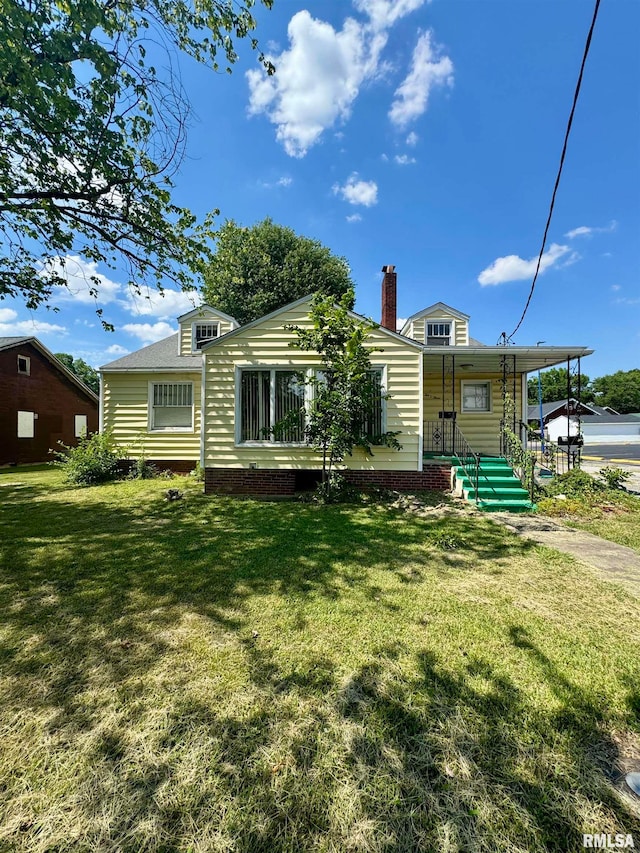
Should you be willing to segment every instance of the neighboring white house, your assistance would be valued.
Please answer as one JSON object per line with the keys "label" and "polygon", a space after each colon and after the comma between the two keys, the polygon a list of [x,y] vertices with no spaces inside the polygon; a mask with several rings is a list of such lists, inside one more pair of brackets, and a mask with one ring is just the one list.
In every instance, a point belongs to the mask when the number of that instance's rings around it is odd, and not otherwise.
{"label": "neighboring white house", "polygon": [[[585,445],[631,442],[640,442],[640,416],[632,414],[622,415],[612,408],[579,402],[572,398],[569,402],[569,414],[567,414],[567,400],[543,403],[542,412],[545,429],[545,436],[550,440],[556,442],[569,436],[582,435]],[[540,412],[538,404],[528,406],[528,421],[539,426]]]}

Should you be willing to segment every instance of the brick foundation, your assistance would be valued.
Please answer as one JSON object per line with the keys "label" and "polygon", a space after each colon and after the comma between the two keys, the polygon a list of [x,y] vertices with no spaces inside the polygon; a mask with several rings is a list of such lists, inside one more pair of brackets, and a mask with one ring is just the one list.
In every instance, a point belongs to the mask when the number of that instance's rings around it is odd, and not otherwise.
{"label": "brick foundation", "polygon": [[[304,488],[310,488],[320,479],[320,471],[281,469],[213,468],[206,468],[205,473],[205,493],[265,496],[291,496],[297,491]],[[350,484],[363,488],[385,488],[400,491],[446,491],[450,490],[451,468],[449,464],[425,464],[423,471],[345,470],[340,472]]]}
{"label": "brick foundation", "polygon": [[205,468],[205,494],[225,494],[267,496],[293,496],[296,489],[296,471],[289,469],[257,469],[235,468]]}

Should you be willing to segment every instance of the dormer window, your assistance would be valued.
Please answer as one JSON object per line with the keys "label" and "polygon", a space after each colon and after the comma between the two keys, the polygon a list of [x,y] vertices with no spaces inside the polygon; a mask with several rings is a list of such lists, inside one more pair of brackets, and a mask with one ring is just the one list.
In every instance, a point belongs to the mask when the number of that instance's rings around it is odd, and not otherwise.
{"label": "dormer window", "polygon": [[192,350],[195,352],[201,350],[204,345],[215,339],[219,336],[219,329],[220,327],[218,322],[200,322],[193,324],[193,331]]}
{"label": "dormer window", "polygon": [[438,321],[436,322],[427,322],[425,325],[425,343],[429,346],[449,346],[451,342],[451,322]]}

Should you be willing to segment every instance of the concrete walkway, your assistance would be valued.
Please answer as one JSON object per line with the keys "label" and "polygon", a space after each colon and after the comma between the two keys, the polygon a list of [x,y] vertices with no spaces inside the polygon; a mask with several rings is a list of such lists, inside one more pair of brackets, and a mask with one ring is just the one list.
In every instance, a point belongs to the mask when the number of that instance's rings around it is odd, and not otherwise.
{"label": "concrete walkway", "polygon": [[506,513],[492,513],[489,517],[518,534],[540,544],[570,555],[593,568],[604,578],[612,580],[622,585],[634,595],[640,597],[640,554],[632,549],[603,539],[587,532],[568,528],[553,519],[542,516],[522,516]]}

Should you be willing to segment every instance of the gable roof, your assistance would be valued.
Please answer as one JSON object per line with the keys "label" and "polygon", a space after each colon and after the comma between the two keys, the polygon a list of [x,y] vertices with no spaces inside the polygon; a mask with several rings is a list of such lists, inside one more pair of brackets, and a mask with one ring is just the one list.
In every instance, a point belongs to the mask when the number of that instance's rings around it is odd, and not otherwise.
{"label": "gable roof", "polygon": [[[542,404],[542,408],[543,418],[545,419],[556,411],[565,408],[567,403],[566,399],[563,400],[546,402]],[[540,412],[540,405],[537,403],[528,406],[528,419],[533,420],[539,420]],[[595,415],[601,414],[596,410],[599,408],[594,405],[580,402],[580,406],[590,411]],[[570,402],[577,404],[578,402],[575,398],[571,398]]]}
{"label": "gable roof", "polygon": [[233,317],[221,311],[206,304],[203,304],[178,317],[177,320],[180,322],[187,320],[193,317],[203,316],[205,310],[211,313],[221,319],[224,319],[230,322],[235,329],[239,326],[238,321]]}
{"label": "gable roof", "polygon": [[434,314],[438,312],[446,312],[461,320],[469,320],[470,316],[442,302],[437,302],[430,306],[419,311],[407,318],[402,328],[405,328],[408,324],[417,319],[421,318],[430,314]]}
{"label": "gable roof", "polygon": [[[313,300],[315,294],[309,294],[274,311],[268,314],[227,333],[211,341],[203,346],[201,351],[205,352],[222,342],[226,342],[237,335],[250,329],[256,327],[266,321],[274,318],[292,309],[300,306]],[[422,350],[423,346],[418,342],[404,336],[379,325],[377,330],[390,337],[408,345],[415,349]],[[349,310],[349,315],[354,318],[360,320],[368,320],[368,318]]]}
{"label": "gable roof", "polygon": [[200,371],[202,364],[202,355],[190,356],[182,356],[179,352],[179,332],[104,365],[100,369],[101,371],[154,370],[174,370],[181,369],[187,371]]}
{"label": "gable roof", "polygon": [[70,370],[34,336],[18,336],[16,337],[0,337],[0,350],[5,350],[14,347],[29,344],[39,351],[51,364],[69,380],[74,384],[94,402],[98,403],[98,395],[91,389],[74,373]]}

